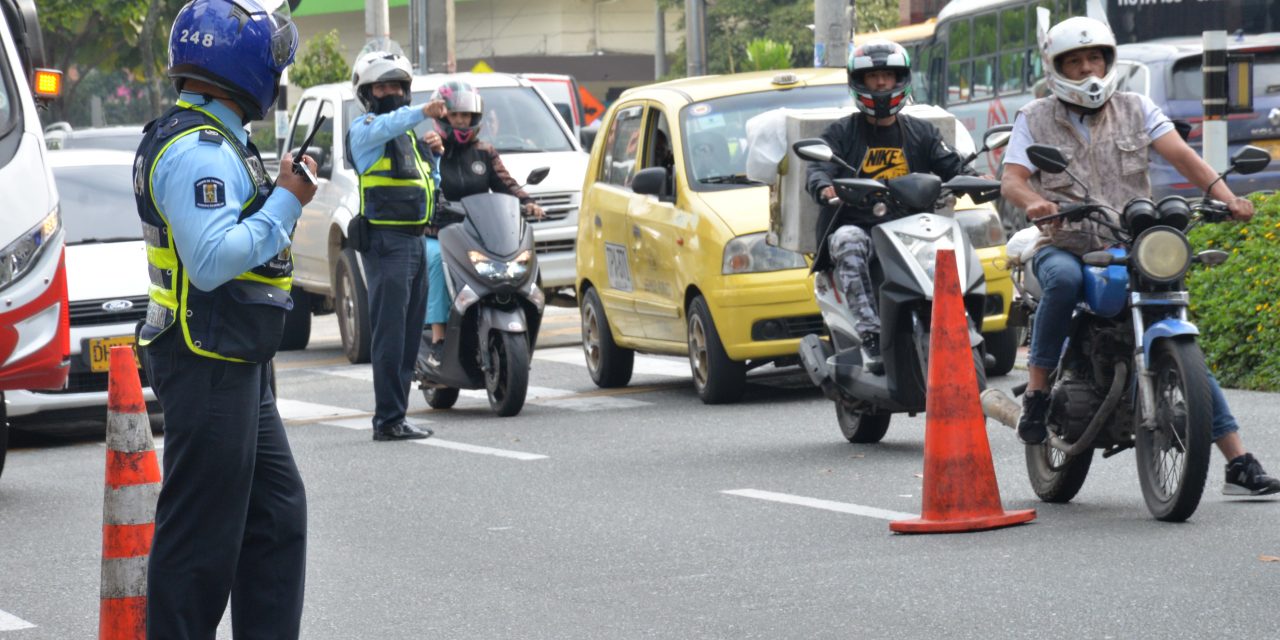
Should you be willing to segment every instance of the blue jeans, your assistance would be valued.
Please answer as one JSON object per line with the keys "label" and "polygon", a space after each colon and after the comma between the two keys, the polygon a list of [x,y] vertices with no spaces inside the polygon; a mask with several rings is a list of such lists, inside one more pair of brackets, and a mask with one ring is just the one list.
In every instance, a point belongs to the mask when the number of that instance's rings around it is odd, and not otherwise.
{"label": "blue jeans", "polygon": [[[1083,298],[1083,262],[1070,252],[1054,247],[1044,247],[1037,251],[1032,263],[1032,268],[1043,292],[1036,311],[1028,360],[1029,365],[1047,369],[1056,368],[1065,343],[1073,310]],[[1231,413],[1223,392],[1216,378],[1210,374],[1209,380],[1213,403],[1213,415],[1212,440],[1216,440],[1238,430],[1238,424]]]}
{"label": "blue jeans", "polygon": [[445,285],[443,264],[438,239],[424,235],[423,239],[426,253],[428,287],[427,296],[426,325],[447,323],[449,306],[448,293]]}

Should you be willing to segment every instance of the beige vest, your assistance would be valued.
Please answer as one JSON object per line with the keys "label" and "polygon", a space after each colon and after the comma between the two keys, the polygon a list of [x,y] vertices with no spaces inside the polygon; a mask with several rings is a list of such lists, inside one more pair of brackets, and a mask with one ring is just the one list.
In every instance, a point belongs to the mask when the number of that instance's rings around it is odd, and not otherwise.
{"label": "beige vest", "polygon": [[[1037,143],[1059,147],[1070,162],[1068,170],[1087,185],[1092,198],[1119,211],[1133,198],[1151,196],[1148,174],[1148,150],[1151,140],[1145,129],[1145,119],[1139,95],[1118,91],[1095,115],[1086,116],[1091,137],[1088,143],[1068,118],[1080,118],[1079,114],[1068,110],[1064,104],[1053,96],[1038,99],[1019,109],[1027,121],[1032,139]],[[1052,245],[1079,255],[1114,244],[1115,238],[1110,230],[1091,219],[1078,222],[1063,222],[1062,227],[1046,227],[1048,233],[1039,240],[1038,246]],[[1030,180],[1031,187],[1045,198],[1059,203],[1084,199],[1084,190],[1065,173],[1055,174],[1036,172]],[[1118,223],[1118,214],[1106,212],[1112,223]]]}

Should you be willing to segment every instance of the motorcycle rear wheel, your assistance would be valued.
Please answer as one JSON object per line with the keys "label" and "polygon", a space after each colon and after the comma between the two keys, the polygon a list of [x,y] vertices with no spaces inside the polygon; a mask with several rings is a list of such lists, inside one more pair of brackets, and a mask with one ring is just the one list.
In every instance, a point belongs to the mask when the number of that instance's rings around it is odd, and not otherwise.
{"label": "motorcycle rear wheel", "polygon": [[486,388],[491,409],[500,417],[509,417],[517,414],[521,411],[526,397],[530,364],[530,356],[527,336],[523,334],[498,332],[490,338],[488,347],[490,367],[485,373]]}
{"label": "motorcycle rear wheel", "polygon": [[1038,445],[1029,445],[1025,447],[1025,457],[1028,476],[1034,492],[1042,501],[1050,503],[1068,503],[1078,494],[1086,479],[1092,463],[1094,450],[1089,449],[1078,455],[1069,457],[1063,452],[1046,443]]}
{"label": "motorcycle rear wheel", "polygon": [[1155,406],[1154,426],[1145,428],[1145,415],[1136,430],[1135,445],[1139,479],[1148,509],[1157,520],[1172,522],[1186,521],[1195,511],[1202,496],[1208,469],[1211,449],[1212,399],[1207,367],[1202,353],[1195,341],[1165,339],[1152,346],[1151,369]]}
{"label": "motorcycle rear wheel", "polygon": [[889,426],[892,414],[887,413],[877,414],[862,412],[847,408],[843,402],[837,401],[835,404],[838,423],[843,435],[850,443],[861,444],[872,444],[880,442],[886,433]]}
{"label": "motorcycle rear wheel", "polygon": [[451,387],[443,387],[439,388],[427,387],[423,387],[422,390],[424,398],[430,407],[434,409],[443,410],[452,408],[456,403],[459,396],[459,389]]}

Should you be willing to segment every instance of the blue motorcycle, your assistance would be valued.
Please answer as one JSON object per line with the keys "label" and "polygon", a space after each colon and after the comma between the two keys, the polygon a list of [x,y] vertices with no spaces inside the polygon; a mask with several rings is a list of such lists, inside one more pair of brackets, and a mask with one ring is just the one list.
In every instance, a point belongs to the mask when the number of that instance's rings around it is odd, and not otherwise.
{"label": "blue motorcycle", "polygon": [[[1039,219],[1038,224],[1060,218],[1077,221],[1089,218],[1108,228],[1119,241],[1113,248],[1084,254],[1084,299],[1073,314],[1063,355],[1051,378],[1050,407],[1047,417],[1050,436],[1046,443],[1026,447],[1026,463],[1033,490],[1045,502],[1066,503],[1082,488],[1097,448],[1105,459],[1130,448],[1135,449],[1140,482],[1147,507],[1159,521],[1184,521],[1197,510],[1206,480],[1211,451],[1212,399],[1208,368],[1197,342],[1198,329],[1188,319],[1189,296],[1183,277],[1192,263],[1214,266],[1228,259],[1226,251],[1208,250],[1193,254],[1185,232],[1201,223],[1228,219],[1227,206],[1206,197],[1192,204],[1175,195],[1155,203],[1146,198],[1133,199],[1118,213],[1086,196],[1084,201],[1060,205],[1059,213]],[[1021,406],[1001,391],[988,388],[981,397],[986,414],[1012,427],[1016,425]],[[1227,173],[1251,174],[1264,169],[1271,160],[1266,150],[1247,146],[1234,155]],[[1044,173],[1069,173],[1065,156],[1055,147],[1030,145],[1027,156]],[[1021,310],[1032,315],[1038,290],[1029,269],[1017,267],[1014,278],[1019,284]]]}

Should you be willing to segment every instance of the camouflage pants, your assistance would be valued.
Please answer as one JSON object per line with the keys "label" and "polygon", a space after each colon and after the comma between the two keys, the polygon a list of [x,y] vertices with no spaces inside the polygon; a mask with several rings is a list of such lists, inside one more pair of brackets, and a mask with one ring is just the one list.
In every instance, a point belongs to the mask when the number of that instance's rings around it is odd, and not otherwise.
{"label": "camouflage pants", "polygon": [[859,333],[880,332],[880,320],[878,314],[878,306],[869,266],[875,251],[869,233],[854,225],[839,226],[828,238],[830,256],[835,268],[834,273],[836,281],[854,317],[855,328]]}

